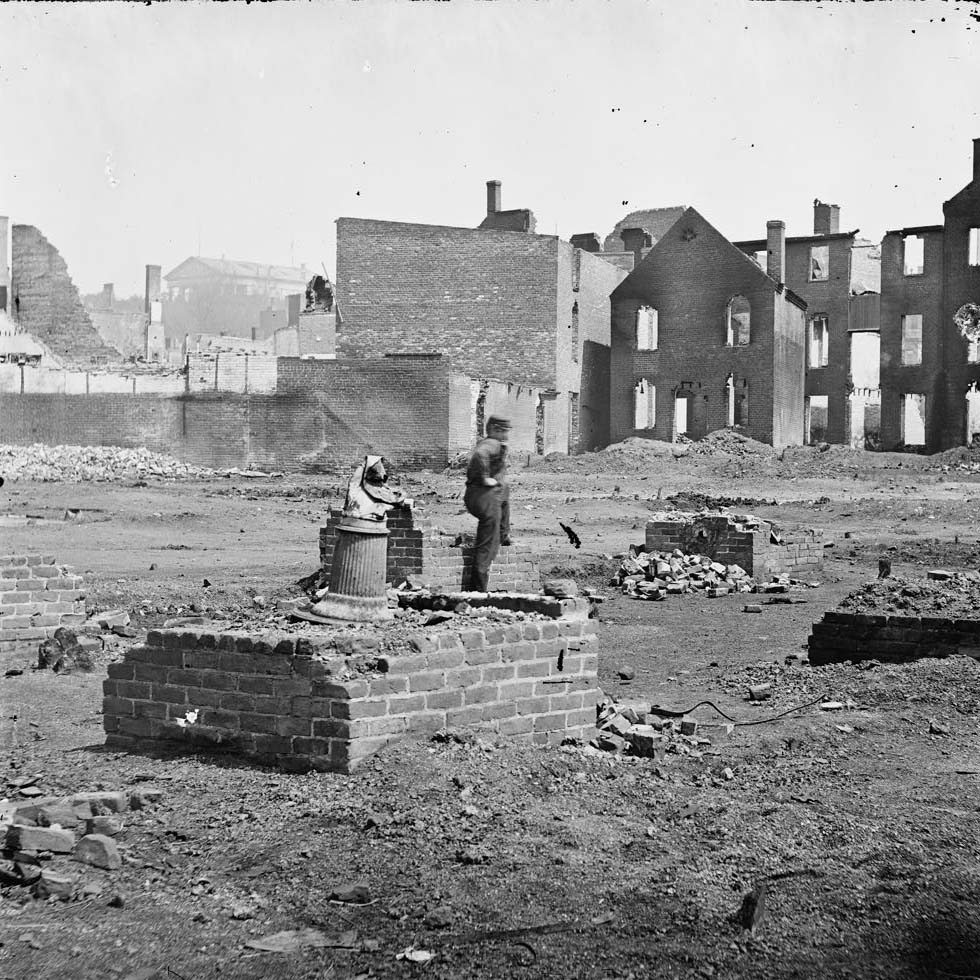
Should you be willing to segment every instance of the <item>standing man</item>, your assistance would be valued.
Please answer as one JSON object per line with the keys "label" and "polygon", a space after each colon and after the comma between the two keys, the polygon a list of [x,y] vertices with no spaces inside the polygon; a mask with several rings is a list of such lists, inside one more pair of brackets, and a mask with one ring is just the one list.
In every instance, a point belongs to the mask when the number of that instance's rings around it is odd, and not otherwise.
{"label": "standing man", "polygon": [[505,481],[507,442],[511,425],[508,419],[491,415],[487,422],[486,437],[478,442],[468,464],[464,504],[468,512],[478,519],[470,587],[472,591],[487,592],[490,567],[501,545],[510,546],[509,491]]}

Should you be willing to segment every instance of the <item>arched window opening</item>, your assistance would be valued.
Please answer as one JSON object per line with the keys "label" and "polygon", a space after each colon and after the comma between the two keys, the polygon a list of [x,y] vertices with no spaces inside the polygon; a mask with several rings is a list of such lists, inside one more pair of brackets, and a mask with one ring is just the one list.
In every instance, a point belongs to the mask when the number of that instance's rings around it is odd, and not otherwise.
{"label": "arched window opening", "polygon": [[750,305],[746,297],[738,295],[732,298],[726,309],[726,344],[730,346],[744,346],[750,343],[750,326],[751,316]]}

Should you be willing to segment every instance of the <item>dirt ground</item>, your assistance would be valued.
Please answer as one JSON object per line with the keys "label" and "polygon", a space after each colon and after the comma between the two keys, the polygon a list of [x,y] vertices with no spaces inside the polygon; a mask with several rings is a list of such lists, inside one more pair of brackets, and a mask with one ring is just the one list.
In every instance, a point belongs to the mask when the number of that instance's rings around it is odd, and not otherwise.
{"label": "dirt ground", "polygon": [[[154,787],[165,791],[160,805],[127,816],[121,870],[107,873],[59,858],[51,861],[90,893],[67,903],[35,901],[19,888],[0,889],[0,978],[434,978],[790,977],[959,978],[980,976],[980,665],[966,657],[896,666],[843,665],[815,669],[799,661],[812,621],[876,575],[879,556],[890,557],[894,572],[914,580],[933,568],[980,569],[980,477],[973,461],[831,451],[751,452],[733,445],[682,457],[626,446],[618,451],[513,468],[514,536],[533,545],[544,572],[570,576],[599,591],[600,682],[607,694],[681,710],[707,698],[743,724],[729,730],[709,706],[696,709],[710,743],[659,763],[594,753],[577,746],[545,751],[491,739],[399,742],[355,775],[290,775],[218,757],[124,754],[104,750],[100,708],[104,668],[132,640],[113,639],[95,673],[66,675],[31,670],[28,657],[6,659],[24,673],[0,678],[2,777],[35,776],[45,793]],[[268,608],[317,566],[317,532],[326,509],[342,497],[337,475],[118,484],[9,482],[0,492],[0,553],[52,553],[85,576],[89,610],[127,608],[139,629],[188,613],[271,618]],[[679,494],[739,499],[738,508],[787,527],[818,527],[835,542],[804,604],[763,606],[763,615],[743,613],[746,597],[671,596],[666,602],[634,601],[609,586],[620,553],[643,540],[645,521]],[[460,473],[401,475],[402,487],[447,531],[467,531]],[[246,944],[271,933],[318,929],[335,943],[286,953],[258,951]],[[763,883],[766,891],[754,930],[736,916],[747,893]],[[335,888],[365,884],[369,901],[352,904],[330,899]],[[839,712],[813,707],[768,719],[821,697],[847,703]],[[771,681],[772,700],[750,704],[747,686]],[[558,521],[573,526],[583,545],[574,550]],[[629,667],[636,678],[622,683],[616,671]]]}

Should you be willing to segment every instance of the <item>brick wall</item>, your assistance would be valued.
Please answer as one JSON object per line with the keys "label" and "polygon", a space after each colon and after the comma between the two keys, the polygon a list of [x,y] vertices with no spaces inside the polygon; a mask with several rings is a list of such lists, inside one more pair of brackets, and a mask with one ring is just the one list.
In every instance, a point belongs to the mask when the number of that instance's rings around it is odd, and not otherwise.
{"label": "brick wall", "polygon": [[828,611],[812,628],[808,643],[810,662],[816,665],[872,659],[887,662],[907,662],[923,657],[943,657],[959,653],[980,659],[980,620],[957,620],[935,617],[905,617]]}
{"label": "brick wall", "polygon": [[457,369],[474,377],[488,377],[548,386],[555,385],[556,343],[556,270],[558,239],[553,236],[346,218],[338,220],[337,257],[338,303],[344,321],[338,336],[338,354],[342,357],[374,357],[396,351],[443,352]]}
{"label": "brick wall", "polygon": [[[881,372],[881,441],[883,450],[892,450],[902,441],[903,394],[926,394],[926,445],[932,452],[940,448],[942,416],[945,410],[945,394],[940,379],[943,363],[942,297],[943,287],[943,232],[920,233],[924,240],[924,262],[922,275],[905,276],[903,237],[898,231],[884,235],[881,248],[880,354]],[[902,317],[908,314],[922,314],[922,362],[918,365],[902,365]]]}
{"label": "brick wall", "polygon": [[[689,209],[613,294],[613,348],[611,370],[615,388],[612,395],[611,437],[614,442],[635,434],[668,441],[674,438],[674,399],[676,390],[690,391],[688,435],[695,438],[727,425],[726,376],[733,374],[737,390],[746,380],[749,414],[745,433],[763,442],[773,441],[775,283],[693,209]],[[745,347],[726,346],[726,307],[734,295],[745,296],[751,307],[751,343]],[[641,431],[634,429],[633,388],[642,377],[656,386],[656,427]],[[659,349],[636,350],[635,317],[639,305],[652,305],[659,313]]]}
{"label": "brick wall", "polygon": [[[773,446],[802,445],[805,438],[805,404],[804,400],[806,312],[787,299],[784,292],[776,295],[774,311],[776,320],[774,344],[772,412],[773,418]],[[759,396],[750,390],[750,398]]]}
{"label": "brick wall", "polygon": [[823,565],[823,541],[814,530],[807,530],[779,534],[779,542],[773,542],[773,526],[766,521],[741,522],[731,515],[720,514],[675,519],[659,518],[647,522],[645,543],[648,551],[668,552],[678,549],[690,553],[705,555],[725,565],[737,564],[754,577],[761,578],[786,573],[801,576],[814,575]]}
{"label": "brick wall", "polygon": [[21,328],[36,337],[51,349],[56,356],[68,363],[87,364],[102,360],[110,362],[121,360],[120,352],[106,343],[95,329],[68,271],[67,265],[58,251],[36,227],[14,223],[11,230],[11,309]]}
{"label": "brick wall", "polygon": [[[472,546],[453,546],[457,536],[443,532],[433,526],[432,521],[415,512],[409,513],[400,510],[391,512],[388,517],[389,530],[386,581],[394,584],[407,577],[416,585],[443,591],[459,591],[469,588],[472,565]],[[540,574],[529,545],[513,545],[501,549],[491,568],[490,584],[494,590],[523,593],[538,592],[540,588]],[[329,578],[336,539],[336,527],[342,515],[342,510],[331,510],[326,525],[320,529],[320,555],[321,565]],[[475,520],[466,516],[466,531],[475,532]]]}
{"label": "brick wall", "polygon": [[227,749],[254,760],[292,770],[351,770],[392,740],[406,735],[427,735],[443,728],[474,727],[544,745],[555,745],[568,735],[582,737],[593,729],[599,692],[596,681],[597,655],[583,648],[594,639],[594,626],[587,620],[530,621],[480,629],[434,632],[389,642],[383,633],[249,634],[243,632],[149,631],[146,645],[131,648],[122,663],[110,665],[104,688],[103,715],[108,747],[138,749],[165,741],[189,747]]}
{"label": "brick wall", "polygon": [[85,621],[85,604],[81,577],[73,574],[67,566],[55,565],[55,556],[25,555],[0,556],[0,654],[15,653],[36,649],[40,642],[52,636],[59,627],[76,625]]}

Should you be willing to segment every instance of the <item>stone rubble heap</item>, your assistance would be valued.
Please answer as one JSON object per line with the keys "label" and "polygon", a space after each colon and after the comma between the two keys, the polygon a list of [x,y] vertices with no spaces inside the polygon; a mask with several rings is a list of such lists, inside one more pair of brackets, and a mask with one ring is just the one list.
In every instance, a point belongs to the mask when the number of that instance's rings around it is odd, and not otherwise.
{"label": "stone rubble heap", "polygon": [[[590,744],[593,748],[615,753],[652,759],[657,762],[664,762],[667,754],[701,759],[703,747],[712,745],[712,741],[701,732],[697,721],[688,717],[664,718],[642,705],[634,702],[615,702],[610,700],[599,704],[597,722],[598,734]],[[721,730],[725,736],[730,734],[732,726],[725,725]]]}
{"label": "stone rubble heap", "polygon": [[154,789],[84,792],[59,797],[42,795],[31,777],[17,777],[7,782],[16,798],[0,800],[0,838],[3,842],[0,860],[0,888],[18,887],[28,889],[35,898],[67,901],[75,897],[91,897],[102,892],[98,882],[79,883],[70,866],[59,863],[64,859],[110,872],[121,868],[122,856],[114,838],[124,830],[124,813],[150,807],[162,798],[162,791]]}
{"label": "stone rubble heap", "polygon": [[647,600],[661,600],[672,594],[681,594],[693,591],[704,591],[711,598],[735,592],[752,592],[756,587],[756,581],[738,564],[724,565],[705,555],[683,553],[679,548],[669,552],[638,552],[631,549],[621,560],[621,564],[610,584],[621,587],[624,594]]}
{"label": "stone rubble heap", "polygon": [[150,477],[178,480],[210,477],[215,475],[214,471],[184,463],[172,457],[152,452],[144,448],[127,448],[107,446],[48,446],[41,443],[28,446],[0,445],[0,475],[10,481],[65,482],[113,482],[128,481]]}

